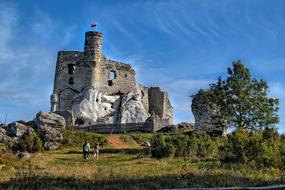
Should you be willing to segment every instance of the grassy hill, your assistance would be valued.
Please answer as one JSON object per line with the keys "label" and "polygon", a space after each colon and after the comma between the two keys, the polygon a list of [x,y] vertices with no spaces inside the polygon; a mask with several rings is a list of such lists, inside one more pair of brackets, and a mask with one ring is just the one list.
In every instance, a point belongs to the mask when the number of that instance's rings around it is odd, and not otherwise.
{"label": "grassy hill", "polygon": [[[284,183],[285,177],[281,171],[276,169],[266,169],[254,170],[238,164],[222,165],[216,161],[193,162],[183,158],[179,158],[155,159],[150,157],[145,149],[142,145],[145,141],[150,141],[152,134],[138,133],[107,135],[64,130],[65,139],[64,144],[57,150],[31,154],[31,159],[23,160],[18,160],[13,153],[1,146],[2,153],[0,157],[0,189],[152,189],[167,188],[200,187],[235,186],[256,186],[277,184]],[[88,161],[84,160],[81,153],[82,145],[86,139],[89,141],[93,149],[98,141],[102,146],[101,154],[98,161],[93,159],[93,155],[91,154]]]}

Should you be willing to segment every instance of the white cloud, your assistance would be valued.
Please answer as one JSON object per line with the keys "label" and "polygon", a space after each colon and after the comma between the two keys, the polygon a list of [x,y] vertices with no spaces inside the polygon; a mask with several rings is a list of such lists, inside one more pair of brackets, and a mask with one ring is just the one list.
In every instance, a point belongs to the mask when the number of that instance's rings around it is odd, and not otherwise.
{"label": "white cloud", "polygon": [[[73,26],[69,26],[62,30],[58,27],[59,23],[52,21],[51,16],[39,10],[34,13],[29,14],[29,18],[25,17],[18,7],[13,4],[8,4],[0,3],[0,90],[0,115],[8,113],[9,117],[9,121],[20,119],[32,119],[36,112],[41,110],[45,111],[49,111],[49,97],[52,91],[54,68],[56,57],[56,51],[62,46],[67,43],[73,34]],[[21,24],[28,18],[30,27],[22,27]],[[21,36],[17,33],[21,30]]]}
{"label": "white cloud", "polygon": [[3,60],[13,57],[13,52],[11,52],[9,48],[7,48],[9,45],[9,40],[11,39],[12,35],[12,28],[15,23],[17,20],[17,18],[16,13],[14,8],[7,5],[3,3],[3,4],[0,3],[0,46],[0,65]]}

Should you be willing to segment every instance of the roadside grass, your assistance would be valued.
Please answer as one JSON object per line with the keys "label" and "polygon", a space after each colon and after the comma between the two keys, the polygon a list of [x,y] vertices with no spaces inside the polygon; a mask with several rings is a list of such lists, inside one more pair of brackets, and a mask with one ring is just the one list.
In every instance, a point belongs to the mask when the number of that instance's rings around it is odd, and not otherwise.
{"label": "roadside grass", "polygon": [[[237,164],[227,165],[223,165],[216,161],[193,162],[185,158],[161,159],[154,159],[144,153],[143,147],[137,145],[145,141],[150,138],[152,134],[125,134],[119,135],[123,142],[130,147],[121,149],[108,145],[105,138],[111,135],[90,134],[85,132],[64,131],[68,142],[58,150],[32,154],[31,158],[27,160],[18,160],[15,155],[10,152],[0,155],[0,164],[6,164],[0,171],[0,189],[8,189],[12,190],[17,189],[157,189],[170,188],[203,187],[256,186],[280,184],[285,183],[285,177],[283,172],[274,168],[266,169],[256,169]],[[88,138],[90,142],[99,140],[103,141],[101,153],[98,161],[93,159],[93,155],[90,154],[88,162],[82,158],[81,147],[85,140],[84,137]],[[137,141],[136,137],[142,139]]]}

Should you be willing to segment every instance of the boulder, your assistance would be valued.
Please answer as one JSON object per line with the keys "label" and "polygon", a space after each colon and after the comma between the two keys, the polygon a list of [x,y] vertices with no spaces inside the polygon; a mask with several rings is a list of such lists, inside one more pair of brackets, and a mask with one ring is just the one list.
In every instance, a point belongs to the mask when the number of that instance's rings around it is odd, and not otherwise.
{"label": "boulder", "polygon": [[69,110],[65,110],[67,111],[57,111],[53,112],[61,116],[65,119],[66,127],[73,127],[74,125],[75,120],[74,117],[73,113]]}
{"label": "boulder", "polygon": [[[209,94],[210,92],[202,90],[200,90],[197,94],[193,96],[192,101],[191,107],[195,120],[195,130],[205,131],[214,134],[224,135],[226,132],[225,128],[220,128],[223,126],[227,126],[229,121],[225,118],[222,124],[221,121],[217,115],[221,115],[221,108],[217,105],[210,102]],[[219,123],[219,125],[216,124]]]}
{"label": "boulder", "polygon": [[54,150],[58,148],[59,144],[60,143],[54,142],[50,142],[48,141],[44,143],[44,148],[47,150]]}
{"label": "boulder", "polygon": [[30,158],[30,154],[27,152],[18,152],[17,155],[18,158],[22,160],[22,159],[26,159]]}
{"label": "boulder", "polygon": [[40,129],[42,133],[43,139],[44,137],[44,142],[59,142],[63,140],[63,136],[61,132],[56,129],[52,127],[46,126],[42,126],[44,127],[40,127]]}
{"label": "boulder", "polygon": [[65,120],[63,117],[55,113],[51,112],[38,112],[36,116],[35,121],[38,127],[46,127],[61,128],[65,128],[66,125]]}
{"label": "boulder", "polygon": [[12,141],[12,138],[8,136],[5,129],[1,127],[0,128],[0,142],[7,144],[8,143]]}
{"label": "boulder", "polygon": [[17,122],[12,122],[14,123],[10,123],[6,128],[7,133],[9,136],[16,137],[20,137],[24,135],[27,131],[27,130],[32,127],[27,126],[24,124]]}
{"label": "boulder", "polygon": [[151,145],[149,141],[146,141],[141,145],[147,147],[151,147]]}

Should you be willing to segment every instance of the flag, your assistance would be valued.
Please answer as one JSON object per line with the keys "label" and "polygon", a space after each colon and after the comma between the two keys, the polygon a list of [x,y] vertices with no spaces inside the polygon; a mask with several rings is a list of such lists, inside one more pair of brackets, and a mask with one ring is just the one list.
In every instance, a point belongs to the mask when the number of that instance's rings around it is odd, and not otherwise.
{"label": "flag", "polygon": [[89,26],[93,27],[96,27],[96,23],[93,23]]}

